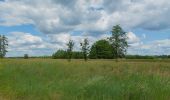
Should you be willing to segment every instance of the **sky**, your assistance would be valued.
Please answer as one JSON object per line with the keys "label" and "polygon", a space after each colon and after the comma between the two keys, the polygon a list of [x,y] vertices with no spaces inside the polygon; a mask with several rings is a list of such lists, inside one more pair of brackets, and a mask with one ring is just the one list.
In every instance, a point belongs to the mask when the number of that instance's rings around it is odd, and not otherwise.
{"label": "sky", "polygon": [[127,32],[128,40],[129,47],[126,54],[137,55],[170,55],[170,2],[167,0],[0,0],[0,33],[8,37],[9,44],[7,56],[23,56],[24,54],[28,54],[31,56],[39,56],[50,55],[59,49],[67,49],[66,43],[70,39],[74,40],[75,44],[74,50],[80,50],[80,43],[84,38],[88,38],[91,44],[100,39],[105,39],[111,35],[110,31],[114,25],[119,25]]}

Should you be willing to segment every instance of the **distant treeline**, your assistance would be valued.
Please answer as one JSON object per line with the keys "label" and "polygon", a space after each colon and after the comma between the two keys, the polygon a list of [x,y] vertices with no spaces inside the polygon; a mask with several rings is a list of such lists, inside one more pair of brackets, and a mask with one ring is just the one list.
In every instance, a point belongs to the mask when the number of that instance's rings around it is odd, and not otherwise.
{"label": "distant treeline", "polygon": [[[118,60],[123,58],[126,59],[155,59],[159,58],[164,59],[170,58],[170,55],[152,56],[133,55],[127,55],[127,49],[129,46],[127,40],[128,38],[126,32],[118,25],[114,26],[113,25],[112,32],[111,30],[112,35],[106,39],[97,40],[96,42],[91,45],[90,46],[89,41],[86,37],[81,43],[80,41],[80,51],[74,51],[74,40],[69,40],[67,44],[66,42],[67,49],[63,50],[63,49],[58,50],[50,56],[43,56],[35,57],[37,56],[32,57],[25,53],[23,57],[10,57],[13,58],[22,58],[26,59],[31,58],[44,58],[63,59],[68,59],[68,61],[71,61],[71,59],[83,59],[86,61],[89,59],[116,59],[117,62]],[[8,41],[6,37],[4,35],[0,35],[0,58],[4,58],[6,54],[8,45]]]}
{"label": "distant treeline", "polygon": [[[114,51],[112,47],[112,46],[106,38],[106,40],[104,39],[100,40],[99,40],[94,43],[89,50],[88,58],[91,59],[115,59],[115,56]],[[159,59],[157,58],[161,59],[165,59],[170,58],[170,55],[158,55],[160,56],[154,55],[126,55],[124,56],[119,56],[119,58],[132,59]],[[61,49],[57,51],[52,55],[53,60],[54,59],[67,59],[68,57],[67,50],[63,50]],[[72,51],[72,59],[82,59],[84,58],[83,53],[84,52],[78,51]]]}
{"label": "distant treeline", "polygon": [[154,56],[148,55],[143,56],[141,55],[126,55],[126,57],[124,58],[129,59],[168,59],[169,58],[170,60],[170,55],[152,55]]}
{"label": "distant treeline", "polygon": [[[146,56],[140,55],[127,55],[126,54],[125,59],[170,59],[170,55],[152,55],[154,56],[150,55],[144,55]],[[31,56],[28,58],[32,59],[37,58],[52,59],[50,58],[55,59],[67,59],[66,52],[65,50],[64,53],[63,53],[64,55],[58,53],[61,52],[64,52],[61,50],[57,50],[60,52],[54,54],[51,56]],[[75,59],[84,59],[83,56],[82,52],[78,51],[74,51],[73,54],[72,58]],[[25,57],[8,57],[6,58],[18,59],[22,59]],[[112,58],[99,58],[102,59],[114,59]],[[97,58],[89,58],[92,59],[99,59]]]}
{"label": "distant treeline", "polygon": [[24,57],[26,56],[20,57],[22,56],[18,57],[7,57],[5,58],[16,59],[28,59],[41,58],[47,59],[47,58],[51,59],[53,57],[51,56],[32,56]]}
{"label": "distant treeline", "polygon": [[[127,55],[126,54],[125,59],[170,59],[170,55]],[[89,54],[89,58],[92,59],[113,59],[115,58],[110,55],[109,54],[108,52],[106,53],[107,52],[103,50],[100,52],[97,53],[99,54]],[[51,58],[56,59],[67,59],[67,52],[63,50],[59,50],[51,56],[53,57]],[[72,58],[75,59],[83,59],[83,53],[79,51],[73,51],[73,53]],[[106,54],[107,54],[109,55],[105,55]],[[49,56],[48,58],[50,58]]]}
{"label": "distant treeline", "polygon": [[[115,57],[114,53],[112,49],[113,49],[111,43],[110,45],[109,41],[102,39],[103,40],[99,40],[94,43],[89,50],[89,52],[87,56],[89,57],[87,58],[94,59],[111,59],[115,58]],[[57,59],[67,59],[68,57],[68,52],[65,50],[61,50],[61,49],[59,50],[52,55],[52,58]],[[72,58],[75,59],[83,59],[84,57],[84,56],[83,52],[79,51],[72,51]]]}

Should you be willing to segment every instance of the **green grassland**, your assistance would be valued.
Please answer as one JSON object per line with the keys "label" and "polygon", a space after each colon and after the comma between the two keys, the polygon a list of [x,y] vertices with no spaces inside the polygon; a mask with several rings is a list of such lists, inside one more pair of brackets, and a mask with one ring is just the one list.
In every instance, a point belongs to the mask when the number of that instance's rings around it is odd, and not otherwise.
{"label": "green grassland", "polygon": [[170,100],[170,60],[121,60],[118,62],[111,60],[92,60],[85,62],[82,60],[72,60],[70,63],[66,60],[40,59],[0,59],[0,100]]}

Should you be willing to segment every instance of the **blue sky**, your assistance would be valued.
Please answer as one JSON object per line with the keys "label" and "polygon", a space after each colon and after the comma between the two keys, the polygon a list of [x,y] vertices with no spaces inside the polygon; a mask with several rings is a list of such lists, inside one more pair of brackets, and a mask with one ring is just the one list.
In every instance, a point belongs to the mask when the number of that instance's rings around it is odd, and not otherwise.
{"label": "blue sky", "polygon": [[104,39],[110,36],[109,32],[113,26],[118,24],[122,26],[127,33],[128,38],[128,42],[130,46],[128,49],[128,54],[155,55],[170,54],[170,20],[168,20],[170,16],[170,3],[166,0],[101,0],[33,0],[35,1],[27,0],[0,0],[0,34],[3,34],[7,36],[9,40],[9,46],[7,56],[22,56],[26,53],[30,55],[40,56],[45,55],[50,55],[54,52],[59,49],[66,49],[66,44],[69,39],[73,39],[75,42],[75,50],[80,50],[79,44],[83,38],[87,37],[91,44],[100,39]]}

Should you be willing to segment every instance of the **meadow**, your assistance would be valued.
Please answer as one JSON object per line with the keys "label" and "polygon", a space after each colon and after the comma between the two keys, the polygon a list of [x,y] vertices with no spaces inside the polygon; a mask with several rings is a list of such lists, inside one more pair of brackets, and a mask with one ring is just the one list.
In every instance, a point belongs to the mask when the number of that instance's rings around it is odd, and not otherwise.
{"label": "meadow", "polygon": [[117,62],[113,60],[89,60],[87,63],[82,60],[73,60],[69,63],[67,60],[57,59],[0,59],[0,100],[170,100],[170,60],[121,60]]}

